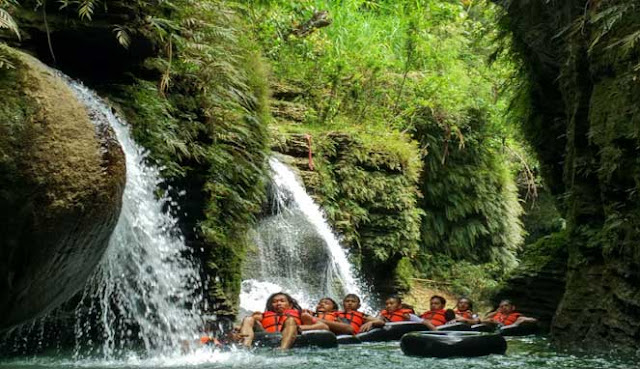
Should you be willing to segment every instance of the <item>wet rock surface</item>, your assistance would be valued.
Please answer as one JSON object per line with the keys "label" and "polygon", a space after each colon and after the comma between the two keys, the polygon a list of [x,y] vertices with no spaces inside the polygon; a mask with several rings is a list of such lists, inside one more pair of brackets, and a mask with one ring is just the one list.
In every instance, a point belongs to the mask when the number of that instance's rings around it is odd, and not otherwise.
{"label": "wet rock surface", "polygon": [[82,287],[102,256],[119,216],[125,179],[124,155],[111,130],[103,125],[93,125],[85,107],[76,98],[63,80],[35,59],[6,47],[4,51],[12,60],[17,68],[0,70],[0,93],[4,97],[0,102],[0,232],[0,331],[8,329],[41,315],[67,300]]}

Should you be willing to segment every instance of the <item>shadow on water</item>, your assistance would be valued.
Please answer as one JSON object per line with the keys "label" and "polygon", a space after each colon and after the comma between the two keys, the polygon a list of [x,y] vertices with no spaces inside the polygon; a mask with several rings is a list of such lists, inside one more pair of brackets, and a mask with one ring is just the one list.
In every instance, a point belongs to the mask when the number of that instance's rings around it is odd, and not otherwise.
{"label": "shadow on water", "polygon": [[387,369],[392,368],[415,369],[433,368],[444,369],[497,369],[506,368],[529,369],[545,368],[582,369],[630,369],[637,368],[637,358],[612,354],[602,355],[572,353],[555,351],[544,337],[526,337],[508,339],[509,348],[506,355],[494,355],[476,358],[462,358],[440,359],[409,357],[402,353],[397,342],[341,346],[336,349],[321,350],[315,349],[295,349],[288,352],[278,352],[271,349],[258,349],[250,352],[237,350],[224,352],[201,349],[188,355],[176,356],[159,356],[141,359],[134,354],[119,360],[84,359],[74,360],[72,354],[59,353],[58,355],[7,361],[0,360],[0,368],[33,369],[42,369],[46,368],[59,369],[76,368],[99,369],[118,368],[127,369],[142,368],[190,368],[215,369],[238,368],[264,369],[272,368],[325,369],[351,369],[358,368]]}

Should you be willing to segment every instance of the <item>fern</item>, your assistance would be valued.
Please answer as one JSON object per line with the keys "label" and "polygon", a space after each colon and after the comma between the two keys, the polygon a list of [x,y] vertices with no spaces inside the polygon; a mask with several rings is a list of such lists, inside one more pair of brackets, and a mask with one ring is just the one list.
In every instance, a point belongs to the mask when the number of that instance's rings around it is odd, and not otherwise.
{"label": "fern", "polygon": [[0,51],[0,69],[15,69],[15,65],[13,63],[7,56],[3,54],[3,50],[1,48]]}
{"label": "fern", "polygon": [[95,7],[99,0],[79,0],[78,14],[80,18],[81,19],[90,21],[94,12]]}
{"label": "fern", "polygon": [[127,50],[130,45],[130,40],[129,31],[126,27],[118,25],[116,25],[113,29],[113,30],[120,45],[124,47]]}
{"label": "fern", "polygon": [[0,0],[0,29],[4,28],[9,30],[13,32],[20,40],[21,38],[19,28],[9,12],[6,10],[18,3],[13,0]]}

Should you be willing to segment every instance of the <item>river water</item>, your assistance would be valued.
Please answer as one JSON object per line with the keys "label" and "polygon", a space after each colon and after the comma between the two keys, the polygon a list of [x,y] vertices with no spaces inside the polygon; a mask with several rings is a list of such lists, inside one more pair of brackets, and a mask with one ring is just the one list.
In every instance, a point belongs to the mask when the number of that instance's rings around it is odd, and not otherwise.
{"label": "river water", "polygon": [[637,358],[614,355],[572,354],[555,351],[544,337],[523,338],[508,338],[508,349],[506,355],[494,355],[476,358],[462,358],[442,359],[407,357],[401,351],[398,343],[375,343],[341,346],[336,349],[294,349],[287,352],[278,352],[271,349],[261,349],[250,351],[235,350],[224,352],[202,348],[188,355],[172,356],[160,356],[144,359],[134,357],[120,360],[86,359],[78,360],[60,353],[55,355],[11,360],[0,360],[0,368],[42,369],[47,368],[63,369],[72,368],[104,369],[109,368],[134,369],[159,368],[190,368],[203,369],[244,368],[259,369],[266,368],[333,369],[353,369],[357,368],[386,369],[392,368],[415,369],[431,368],[446,369],[488,368],[495,369],[507,368],[528,369],[541,368],[584,369],[638,369]]}

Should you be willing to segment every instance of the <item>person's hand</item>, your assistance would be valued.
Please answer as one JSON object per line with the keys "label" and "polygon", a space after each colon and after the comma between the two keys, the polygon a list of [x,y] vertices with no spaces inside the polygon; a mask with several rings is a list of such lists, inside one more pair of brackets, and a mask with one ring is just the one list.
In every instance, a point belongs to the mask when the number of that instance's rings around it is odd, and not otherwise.
{"label": "person's hand", "polygon": [[466,319],[460,316],[456,316],[455,321],[460,322],[466,322]]}
{"label": "person's hand", "polygon": [[360,332],[365,332],[370,331],[373,327],[373,322],[365,322],[360,328]]}

